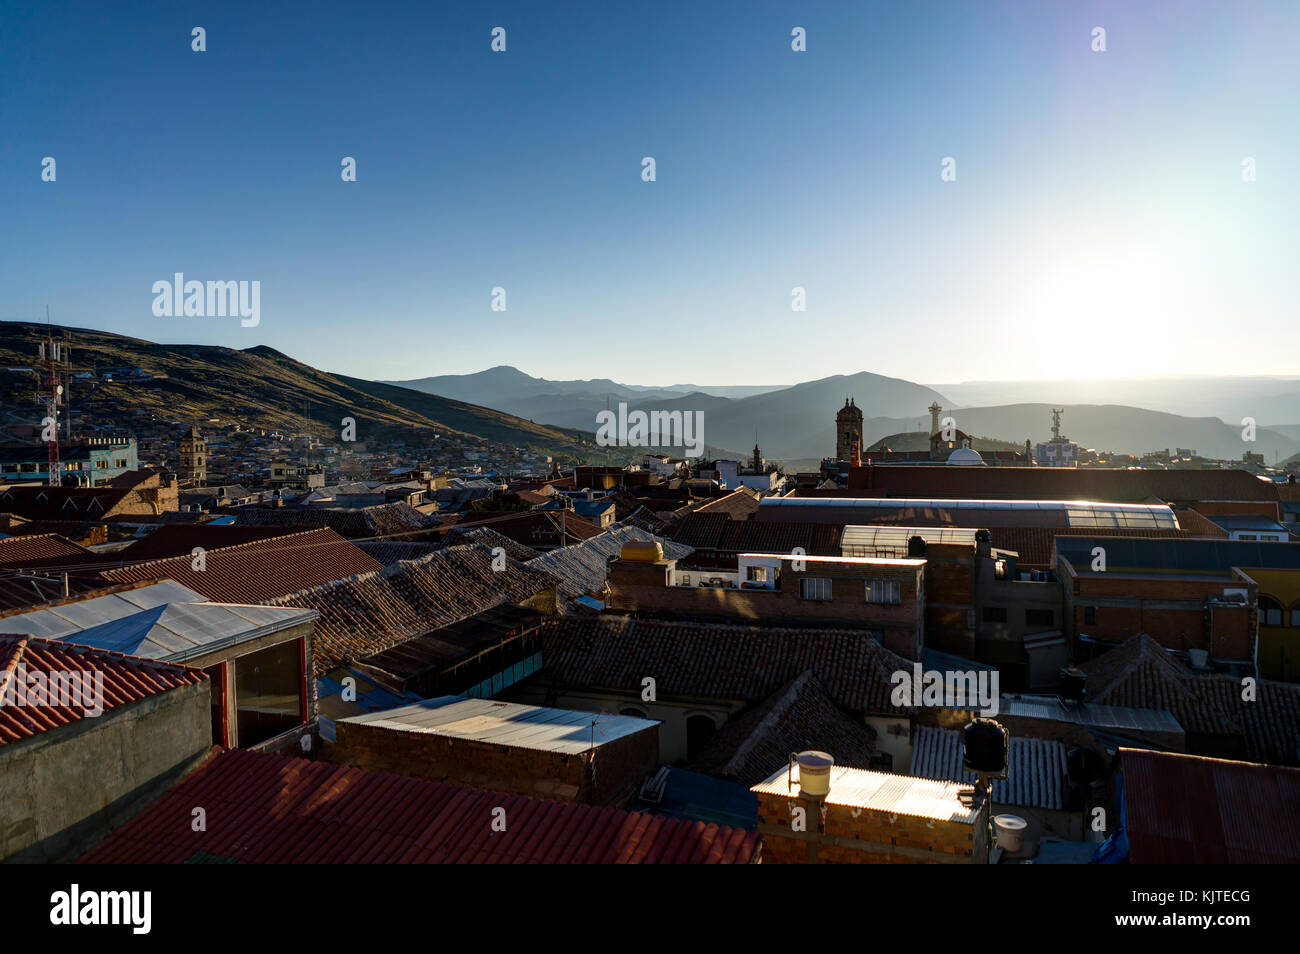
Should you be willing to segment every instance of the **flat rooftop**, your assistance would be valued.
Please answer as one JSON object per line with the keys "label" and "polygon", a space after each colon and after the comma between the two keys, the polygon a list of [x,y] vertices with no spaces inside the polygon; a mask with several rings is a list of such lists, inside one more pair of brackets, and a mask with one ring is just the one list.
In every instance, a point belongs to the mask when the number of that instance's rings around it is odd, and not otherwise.
{"label": "flat rooftop", "polygon": [[361,723],[400,731],[422,733],[556,753],[578,754],[626,736],[658,726],[659,722],[639,718],[525,705],[486,699],[465,699],[454,696],[444,696],[384,711],[339,720],[345,723]]}
{"label": "flat rooftop", "polygon": [[[959,791],[972,786],[951,782],[838,766],[831,768],[831,778],[827,804],[973,825],[975,817],[974,809],[962,803],[958,796]],[[797,764],[792,770],[783,766],[767,779],[751,789],[754,793],[795,797],[799,790],[799,768]]]}

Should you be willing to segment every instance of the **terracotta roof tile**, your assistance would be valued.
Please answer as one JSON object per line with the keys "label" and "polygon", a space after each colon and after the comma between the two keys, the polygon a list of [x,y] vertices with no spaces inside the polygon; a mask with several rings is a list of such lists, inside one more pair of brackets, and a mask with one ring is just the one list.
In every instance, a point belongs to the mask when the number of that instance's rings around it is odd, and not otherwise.
{"label": "terracotta roof tile", "polygon": [[252,604],[263,602],[313,586],[382,568],[382,564],[328,528],[319,528],[207,551],[204,557],[204,570],[195,570],[192,556],[152,561],[104,571],[101,576],[111,583],[134,582],[149,579],[172,579],[217,602]]}
{"label": "terracotta roof tile", "polygon": [[1109,705],[1170,711],[1188,733],[1239,736],[1249,759],[1280,765],[1300,765],[1300,685],[1258,679],[1255,701],[1243,701],[1241,680],[1224,674],[1197,674],[1176,660],[1149,635],[1140,634],[1079,667],[1088,675],[1088,701]]}
{"label": "terracotta roof tile", "polygon": [[368,656],[504,603],[521,603],[558,586],[554,577],[507,558],[505,569],[494,572],[492,549],[480,546],[453,546],[414,560],[399,562],[380,570],[334,581],[265,601],[269,605],[315,609],[319,614],[313,639],[313,657],[318,676],[348,662]]}
{"label": "terracotta roof tile", "polygon": [[778,690],[757,706],[730,719],[687,766],[691,770],[731,780],[748,788],[769,778],[774,770],[787,763],[790,753],[811,749],[833,753],[836,765],[868,769],[874,749],[874,732],[860,720],[851,718],[838,709],[811,670],[806,671]]}
{"label": "terracotta roof tile", "polygon": [[[69,642],[18,635],[0,635],[0,691],[8,683],[16,694],[22,687],[17,679],[20,673],[103,673],[103,712],[182,686],[196,684],[207,678],[201,670],[80,646]],[[84,708],[69,706],[16,704],[7,699],[0,706],[0,745],[17,742],[87,717]]]}
{"label": "terracotta roof tile", "polygon": [[888,651],[869,632],[831,629],[786,629],[644,620],[613,616],[556,618],[542,623],[544,668],[541,677],[556,684],[641,693],[643,678],[654,677],[660,697],[761,701],[810,668],[838,707],[849,712],[911,712],[894,706],[890,699],[892,673],[911,670],[912,663]]}

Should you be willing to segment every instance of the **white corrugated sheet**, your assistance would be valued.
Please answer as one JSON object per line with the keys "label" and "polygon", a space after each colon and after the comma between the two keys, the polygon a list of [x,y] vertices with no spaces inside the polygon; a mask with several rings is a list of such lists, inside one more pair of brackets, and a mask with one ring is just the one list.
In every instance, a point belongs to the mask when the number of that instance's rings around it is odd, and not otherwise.
{"label": "white corrugated sheet", "polygon": [[[995,804],[1016,805],[1050,810],[1064,810],[1064,791],[1067,768],[1067,747],[1059,742],[1028,738],[1011,737],[1008,756],[1007,779],[994,781],[992,796]],[[962,735],[961,731],[929,727],[917,727],[914,731],[911,775],[938,780],[949,780],[969,784],[975,780],[975,775],[964,768]]]}

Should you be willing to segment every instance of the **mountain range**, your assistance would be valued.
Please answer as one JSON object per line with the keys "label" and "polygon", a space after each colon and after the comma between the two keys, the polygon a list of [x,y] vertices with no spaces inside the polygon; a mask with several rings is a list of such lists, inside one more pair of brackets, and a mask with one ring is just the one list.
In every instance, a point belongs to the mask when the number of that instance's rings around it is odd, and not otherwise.
{"label": "mountain range", "polygon": [[[1204,383],[1183,382],[1188,391],[1212,391],[1221,402],[1235,393],[1246,406],[1255,396],[1276,392],[1276,401],[1257,400],[1255,442],[1242,441],[1242,425],[1207,414],[1189,415],[1110,401],[1048,404],[1041,400],[985,406],[964,405],[948,391],[866,372],[828,377],[787,387],[755,388],[748,395],[692,386],[654,388],[626,385],[606,379],[560,381],[534,377],[512,367],[498,366],[476,374],[440,376],[392,383],[405,387],[494,407],[544,424],[593,431],[597,412],[625,401],[630,409],[702,411],[706,441],[717,448],[747,449],[757,442],[768,459],[805,465],[835,452],[835,414],[850,395],[864,414],[864,447],[891,435],[920,430],[929,433],[929,404],[937,402],[969,435],[1022,444],[1049,439],[1052,406],[1064,408],[1063,433],[1086,448],[1139,455],[1154,450],[1189,448],[1207,456],[1239,460],[1246,451],[1264,454],[1269,464],[1300,452],[1300,425],[1265,426],[1267,409],[1289,423],[1300,419],[1286,399],[1287,380],[1237,379],[1215,391]],[[1003,391],[1021,393],[1105,395],[1107,388],[1088,389],[1074,383],[1044,382],[1010,382]],[[954,394],[996,393],[996,384],[952,385]],[[1164,403],[1173,400],[1173,386],[1156,388]],[[1129,382],[1124,392],[1139,400],[1137,385]],[[1203,404],[1207,399],[1203,392],[1188,403]]]}
{"label": "mountain range", "polygon": [[[95,405],[129,427],[137,410],[184,421],[238,420],[250,427],[299,431],[310,420],[313,430],[337,434],[342,417],[355,417],[361,430],[421,427],[497,441],[563,457],[614,463],[638,454],[594,445],[597,412],[626,402],[628,409],[702,412],[707,455],[745,456],[757,441],[767,459],[806,468],[835,450],[835,415],[850,395],[864,414],[864,447],[892,435],[930,431],[929,405],[936,402],[971,436],[1021,445],[1050,437],[1051,404],[1035,401],[964,407],[953,394],[1031,393],[1031,383],[953,385],[953,392],[868,372],[832,376],[791,386],[641,386],[601,379],[560,381],[533,377],[513,367],[499,366],[474,374],[438,376],[408,381],[372,381],[319,370],[264,345],[240,350],[214,346],[162,344],[96,331],[22,322],[0,323],[0,377],[4,413],[0,425],[38,417],[32,396],[37,345],[49,331],[71,343],[73,370],[130,366],[166,376],[143,385],[116,381],[95,389]],[[1300,416],[1286,403],[1290,379],[1211,379],[1220,383],[1217,401],[1235,392],[1241,400],[1275,408],[1282,424],[1269,428],[1260,410],[1255,442],[1243,442],[1241,424],[1212,415],[1189,415],[1119,403],[1056,403],[1064,409],[1063,432],[1082,446],[1125,454],[1190,447],[1207,456],[1239,460],[1245,451],[1263,453],[1269,464],[1300,453]],[[82,400],[76,378],[69,379],[73,408]],[[1061,383],[1038,384],[1045,394],[1061,396]],[[1175,396],[1170,384],[1152,392],[1166,402]],[[1204,393],[1187,400],[1205,402]],[[1274,405],[1261,400],[1273,393]]]}
{"label": "mountain range", "polygon": [[[361,441],[376,430],[385,432],[412,427],[436,428],[440,433],[488,439],[549,454],[588,457],[596,452],[591,435],[539,424],[464,401],[318,370],[266,346],[238,350],[215,346],[160,344],[99,331],[26,322],[0,322],[0,396],[4,413],[0,425],[40,418],[33,399],[34,378],[29,369],[36,363],[38,343],[50,332],[71,348],[70,405],[76,412],[93,411],[130,429],[139,410],[166,420],[201,423],[210,419],[233,420],[249,427],[299,432],[306,429],[338,435],[343,417],[355,417]],[[98,386],[92,394],[74,375],[84,370],[124,367],[137,368],[167,377],[138,384],[120,380]]]}

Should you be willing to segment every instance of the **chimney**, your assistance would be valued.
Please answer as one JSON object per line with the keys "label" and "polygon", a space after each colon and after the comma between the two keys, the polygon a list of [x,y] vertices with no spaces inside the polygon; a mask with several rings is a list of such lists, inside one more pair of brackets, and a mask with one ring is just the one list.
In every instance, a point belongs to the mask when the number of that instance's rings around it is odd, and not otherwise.
{"label": "chimney", "polygon": [[991,535],[987,529],[981,529],[976,532],[975,539],[976,545],[975,549],[977,558],[991,558]]}

